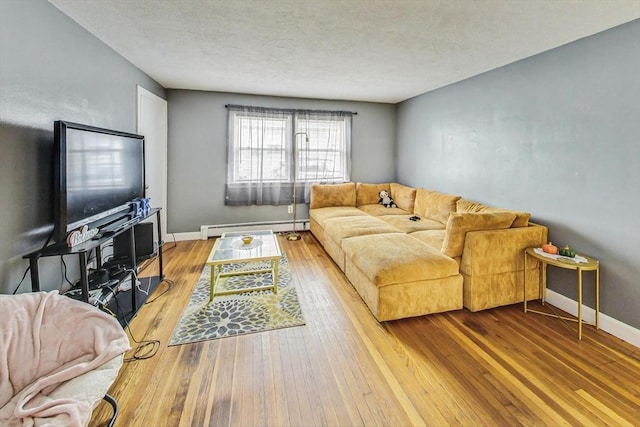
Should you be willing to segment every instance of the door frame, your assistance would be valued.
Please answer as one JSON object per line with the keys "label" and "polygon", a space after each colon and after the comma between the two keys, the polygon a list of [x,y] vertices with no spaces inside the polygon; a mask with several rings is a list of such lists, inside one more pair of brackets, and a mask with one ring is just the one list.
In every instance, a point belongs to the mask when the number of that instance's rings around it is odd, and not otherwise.
{"label": "door frame", "polygon": [[[158,96],[141,86],[137,85],[136,99],[137,105],[136,107],[137,115],[136,119],[137,133],[142,134],[143,107],[144,103],[140,101],[144,98],[162,105],[162,110],[159,116],[153,119],[154,125],[159,126],[160,141],[157,142],[156,148],[160,158],[160,170],[158,172],[160,183],[159,182],[160,190],[164,205],[160,206],[152,202],[153,207],[163,208],[160,215],[162,235],[158,237],[164,242],[164,237],[167,233],[167,207],[168,203],[167,196],[167,176],[168,172],[167,161],[168,117],[168,104],[166,100]],[[149,185],[149,182],[144,185]]]}

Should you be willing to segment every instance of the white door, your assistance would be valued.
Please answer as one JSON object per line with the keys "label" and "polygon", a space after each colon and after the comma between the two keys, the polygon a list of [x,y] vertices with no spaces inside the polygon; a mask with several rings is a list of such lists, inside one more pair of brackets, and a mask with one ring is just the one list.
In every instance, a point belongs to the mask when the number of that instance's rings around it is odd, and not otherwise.
{"label": "white door", "polygon": [[[137,133],[145,137],[145,167],[146,197],[150,199],[151,206],[161,208],[161,229],[164,236],[160,236],[163,241],[167,230],[167,101],[140,86],[137,86]],[[154,227],[154,236],[156,233],[156,227]]]}

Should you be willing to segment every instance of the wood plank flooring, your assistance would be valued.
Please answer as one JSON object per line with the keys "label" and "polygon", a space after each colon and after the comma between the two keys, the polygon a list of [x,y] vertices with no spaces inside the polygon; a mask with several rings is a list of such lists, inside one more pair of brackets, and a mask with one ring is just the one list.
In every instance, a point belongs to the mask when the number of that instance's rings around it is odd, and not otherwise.
{"label": "wood plank flooring", "polygon": [[[160,340],[159,350],[153,358],[126,362],[110,392],[121,406],[116,426],[388,426],[453,425],[476,426],[548,425],[640,425],[640,350],[604,332],[585,326],[583,341],[578,341],[575,323],[524,312],[521,304],[473,313],[463,310],[378,324],[345,277],[309,232],[304,232],[302,241],[290,242],[281,236],[280,243],[288,257],[306,322],[305,326],[171,347],[166,346],[213,244],[213,239],[165,244],[165,274],[175,285],[164,294],[166,283],[159,287],[131,324],[131,332],[136,340]],[[104,401],[95,411],[90,425],[106,425],[111,409]]]}

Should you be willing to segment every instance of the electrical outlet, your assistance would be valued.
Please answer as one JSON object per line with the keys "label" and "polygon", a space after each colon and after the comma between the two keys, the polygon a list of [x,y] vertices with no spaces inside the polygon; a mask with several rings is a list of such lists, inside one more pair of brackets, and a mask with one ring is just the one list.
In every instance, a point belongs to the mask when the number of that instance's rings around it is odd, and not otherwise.
{"label": "electrical outlet", "polygon": [[288,205],[288,209],[287,210],[289,214],[292,214],[293,212],[293,205]]}

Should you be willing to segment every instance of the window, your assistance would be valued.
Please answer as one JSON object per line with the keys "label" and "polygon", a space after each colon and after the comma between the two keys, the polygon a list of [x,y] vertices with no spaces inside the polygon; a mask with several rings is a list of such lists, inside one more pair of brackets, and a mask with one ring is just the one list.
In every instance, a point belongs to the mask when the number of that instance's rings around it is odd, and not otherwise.
{"label": "window", "polygon": [[[347,155],[350,151],[346,145],[351,138],[347,138],[347,133],[350,128],[350,117],[331,117],[329,118],[303,118],[296,120],[296,131],[302,133],[298,146],[298,154],[296,172],[296,180],[302,182],[344,182],[349,181],[349,164]],[[308,135],[308,143],[303,136]]]}
{"label": "window", "polygon": [[229,129],[232,136],[231,152],[229,167],[233,169],[231,183],[276,182],[289,182],[289,174],[287,158],[288,140],[291,133],[291,119],[287,117],[280,118],[272,117],[263,117],[246,113],[240,113],[235,115],[233,123],[233,130]]}
{"label": "window", "polygon": [[297,110],[285,110],[254,107],[229,106],[228,133],[229,137],[226,194],[226,205],[279,205],[292,203],[294,176],[295,172],[296,198],[297,203],[304,202],[309,184],[315,182],[345,182],[350,180],[350,161],[351,113]]}

